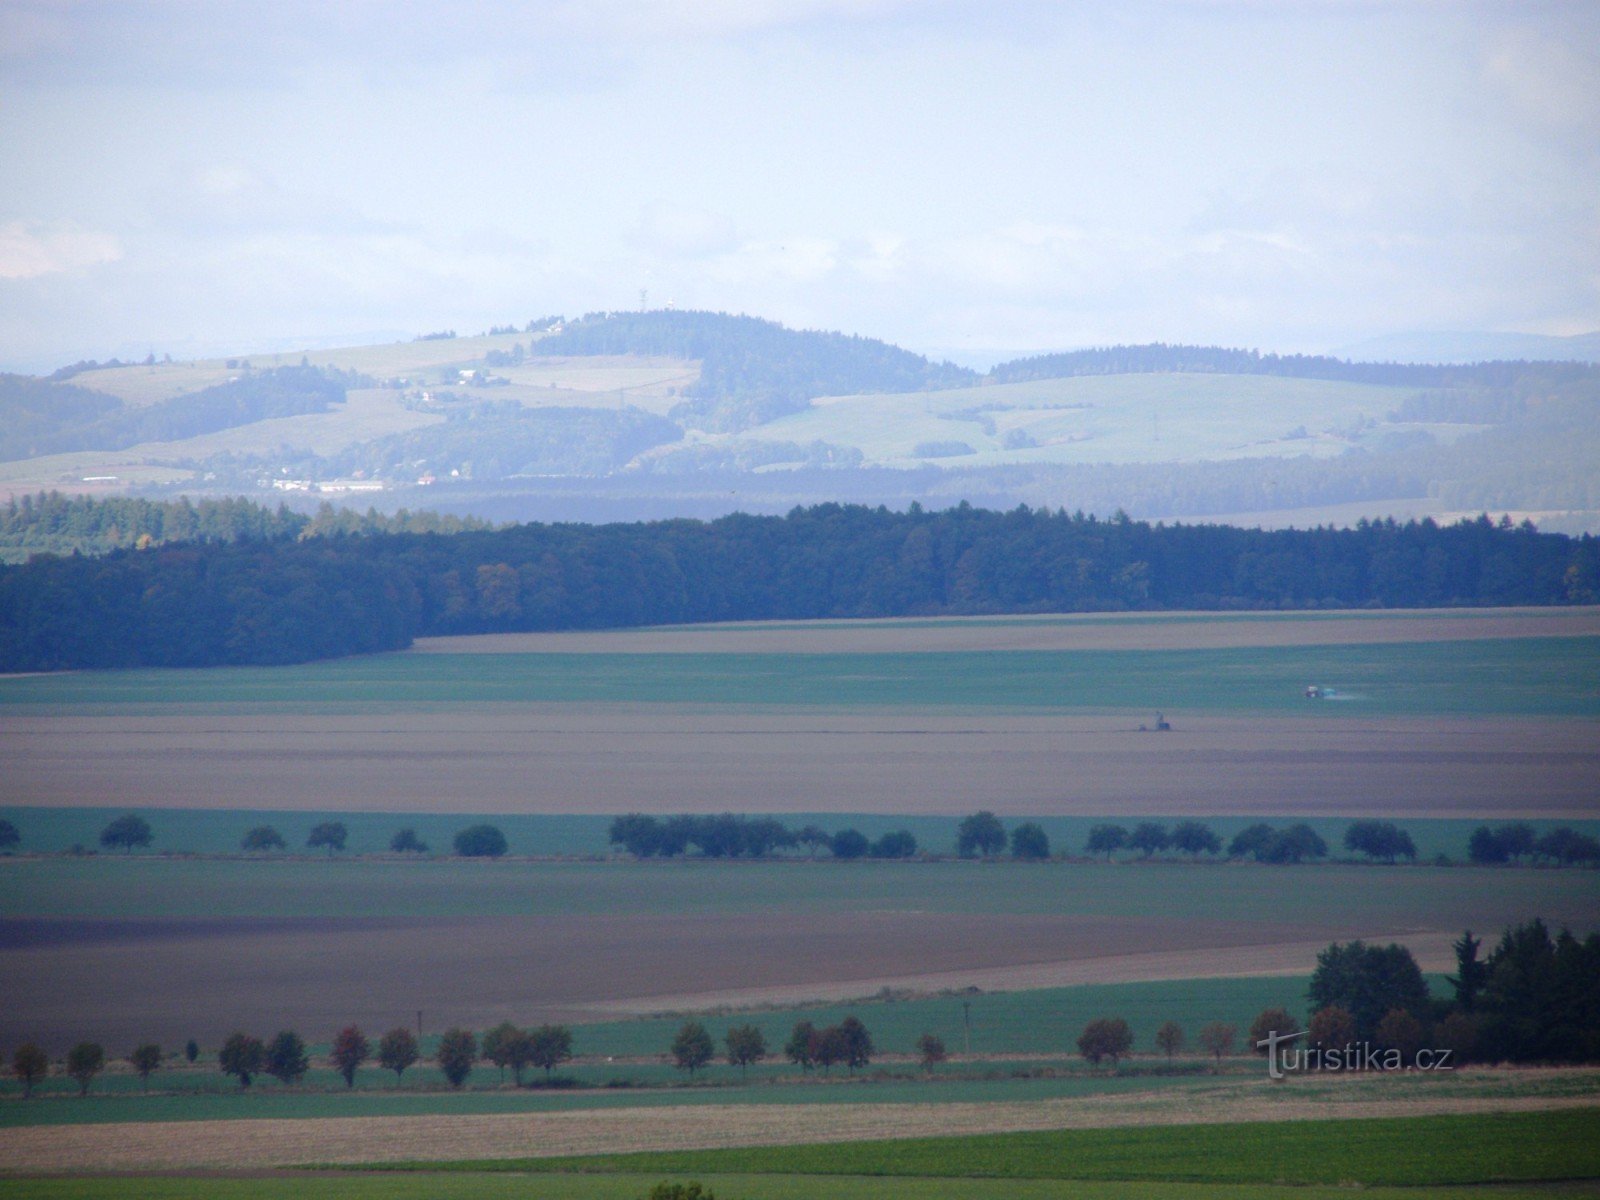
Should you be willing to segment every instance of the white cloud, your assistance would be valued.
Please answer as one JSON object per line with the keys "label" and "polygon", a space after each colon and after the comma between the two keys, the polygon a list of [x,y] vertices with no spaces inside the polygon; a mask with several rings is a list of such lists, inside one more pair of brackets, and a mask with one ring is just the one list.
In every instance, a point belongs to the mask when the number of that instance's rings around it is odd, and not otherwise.
{"label": "white cloud", "polygon": [[23,280],[80,270],[121,259],[123,251],[118,239],[111,234],[84,229],[70,222],[43,223],[15,220],[0,226],[0,279]]}

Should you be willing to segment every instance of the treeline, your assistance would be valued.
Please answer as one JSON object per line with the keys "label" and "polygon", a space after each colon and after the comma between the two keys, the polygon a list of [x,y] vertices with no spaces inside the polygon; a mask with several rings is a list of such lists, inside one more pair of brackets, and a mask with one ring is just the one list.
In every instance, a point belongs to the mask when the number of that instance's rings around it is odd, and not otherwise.
{"label": "treeline", "polygon": [[1201,373],[1278,376],[1378,385],[1436,388],[1507,388],[1519,383],[1553,385],[1577,381],[1600,382],[1600,364],[1501,361],[1464,365],[1442,365],[1352,362],[1325,356],[1263,354],[1258,351],[1207,346],[1155,343],[1144,345],[1122,345],[1030,357],[999,364],[986,376],[989,382],[1010,383],[1052,378],[1147,373]]}
{"label": "treeline", "polygon": [[95,498],[65,495],[52,491],[13,497],[0,508],[0,562],[20,562],[37,553],[101,555],[116,549],[145,548],[171,542],[257,542],[283,539],[378,533],[455,533],[493,528],[490,523],[476,518],[402,509],[392,514],[334,506],[324,500],[312,515],[295,511],[282,504],[273,509],[242,498],[191,501],[188,497],[162,501],[128,497]]}
{"label": "treeline", "polygon": [[535,343],[533,350],[540,355],[650,355],[700,361],[701,377],[684,391],[685,402],[673,411],[674,418],[691,425],[718,430],[739,430],[805,408],[814,397],[879,391],[902,392],[968,385],[979,381],[976,373],[949,363],[938,363],[882,341],[839,333],[789,330],[771,320],[695,310],[588,314]]}
{"label": "treeline", "polygon": [[527,525],[441,536],[403,534],[248,543],[184,543],[90,559],[44,556],[0,570],[0,669],[285,663],[404,647],[420,635],[744,620],[1118,610],[1552,604],[1593,602],[1600,594],[1600,543],[1477,519],[1451,526],[1370,522],[1348,530],[1266,531],[1210,526],[1165,526],[1020,508],[1003,514],[970,508],[902,513],[825,504],[777,518],[736,515],[709,522],[678,520],[635,525]]}
{"label": "treeline", "polygon": [[290,366],[246,373],[225,383],[149,405],[135,406],[75,385],[14,375],[0,375],[0,462],[81,450],[116,450],[145,442],[178,440],[274,418],[326,411],[346,400],[346,388],[363,381],[360,376],[309,366]]}

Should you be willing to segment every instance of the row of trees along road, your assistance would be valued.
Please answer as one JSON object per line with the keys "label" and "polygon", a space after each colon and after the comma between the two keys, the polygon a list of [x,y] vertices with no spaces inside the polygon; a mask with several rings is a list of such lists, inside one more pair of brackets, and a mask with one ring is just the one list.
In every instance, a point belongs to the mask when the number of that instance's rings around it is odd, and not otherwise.
{"label": "row of trees along road", "polygon": [[[908,829],[889,831],[874,841],[852,827],[830,833],[814,824],[793,830],[772,817],[751,818],[730,814],[657,817],[632,812],[612,820],[608,843],[638,858],[677,857],[692,849],[707,858],[765,858],[784,850],[803,849],[813,857],[824,851],[837,860],[917,858],[918,840]],[[1600,840],[1566,826],[1539,835],[1525,822],[1476,829],[1468,842],[1468,860],[1477,865],[1517,863],[1563,866],[1600,865]],[[1139,822],[1131,828],[1107,822],[1092,826],[1082,851],[1088,855],[1110,857],[1128,851],[1146,860],[1170,851],[1195,859],[1224,854],[1223,842],[1208,824],[1188,819],[1170,828],[1157,822]],[[957,828],[956,853],[964,859],[1008,856],[1019,861],[1043,861],[1052,857],[1049,836],[1037,822],[1022,822],[1008,833],[996,814],[985,810],[962,819]],[[1311,826],[1299,822],[1280,829],[1257,822],[1238,832],[1226,846],[1226,857],[1275,864],[1295,864],[1327,858],[1330,846]],[[1374,862],[1416,861],[1418,853],[1410,833],[1389,821],[1359,820],[1346,827],[1343,849]],[[454,854],[463,857],[502,857],[510,848],[504,833],[495,825],[477,824],[460,830],[453,839]],[[129,813],[110,822],[99,836],[102,847],[128,852],[151,845],[154,831],[144,817]],[[288,842],[276,826],[260,825],[247,830],[239,843],[243,853],[260,854],[287,850]],[[305,842],[307,849],[325,848],[330,855],[347,849],[348,829],[341,821],[316,823]],[[389,842],[391,852],[424,855],[430,849],[409,826],[398,831]],[[11,821],[0,819],[0,853],[21,844],[21,833]]]}

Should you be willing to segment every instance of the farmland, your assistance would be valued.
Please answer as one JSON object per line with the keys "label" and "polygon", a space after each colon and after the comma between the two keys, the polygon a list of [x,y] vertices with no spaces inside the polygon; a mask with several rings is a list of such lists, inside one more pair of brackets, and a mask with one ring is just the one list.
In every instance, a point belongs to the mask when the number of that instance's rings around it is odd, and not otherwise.
{"label": "farmland", "polygon": [[[1536,915],[1581,931],[1600,928],[1600,894],[1593,871],[1461,866],[1473,827],[1519,817],[1596,831],[1600,642],[1594,610],[1426,613],[1199,614],[811,623],[442,639],[403,653],[285,668],[102,672],[0,679],[0,815],[22,830],[24,855],[0,859],[0,1043],[98,1038],[115,1054],[141,1037],[206,1046],[200,1067],[170,1072],[147,1101],[127,1073],[109,1073],[81,1103],[52,1078],[36,1103],[0,1099],[11,1145],[125,1167],[287,1163],[464,1154],[515,1155],[534,1130],[550,1150],[707,1146],[1088,1125],[1382,1113],[1392,1103],[1469,1113],[1593,1103],[1593,1073],[1465,1074],[1449,1081],[1385,1079],[1261,1096],[1258,1060],[1233,1060],[1214,1076],[1193,1056],[1166,1072],[1150,1040],[1160,1022],[1246,1024],[1270,1004],[1301,1012],[1314,955],[1333,939],[1397,940],[1411,947],[1439,990],[1461,928],[1489,934]],[[1252,821],[1308,821],[1333,845],[1352,816],[1400,820],[1422,850],[1420,865],[1104,862],[628,861],[605,857],[610,813],[773,812],[792,825],[912,830],[926,851],[951,853],[955,818],[980,808],[1041,822],[1057,851],[1078,855],[1095,820],[1200,816],[1226,837]],[[353,1020],[371,1032],[412,1021],[421,1010],[429,1039],[451,1024],[573,1022],[577,1053],[568,1090],[498,1090],[484,1067],[464,1094],[445,1093],[427,1064],[397,1086],[369,1065],[350,1094],[321,1065],[301,1089],[261,1084],[242,1097],[208,1061],[229,1031],[297,1028],[315,1042]],[[720,1066],[710,1088],[682,1087],[661,1054],[685,1012],[703,1012],[714,1036],[749,1020],[777,1047],[795,1021],[862,1016],[886,1056],[867,1080],[797,1087],[794,1068],[765,1063],[741,1086]],[[512,853],[498,862],[385,854],[394,830],[409,824],[439,852],[472,819],[502,824]],[[1072,1056],[1084,1022],[1114,1012],[1132,1023],[1139,1062],[1117,1074],[1090,1072]],[[300,851],[309,826],[327,819],[350,825],[348,854],[239,856],[242,830],[271,823]],[[132,807],[156,829],[155,854],[62,854]],[[753,1197],[792,1185],[763,1167],[708,1160],[703,1169]],[[923,1031],[959,1047],[973,1049],[924,1080],[908,1056]],[[594,1194],[641,1194],[651,1170],[607,1163]],[[1110,1174],[1071,1187],[1160,1188],[1159,1177]],[[375,1196],[408,1183],[356,1176]],[[1161,710],[1172,731],[1140,732]],[[1343,699],[1307,701],[1309,682]]]}

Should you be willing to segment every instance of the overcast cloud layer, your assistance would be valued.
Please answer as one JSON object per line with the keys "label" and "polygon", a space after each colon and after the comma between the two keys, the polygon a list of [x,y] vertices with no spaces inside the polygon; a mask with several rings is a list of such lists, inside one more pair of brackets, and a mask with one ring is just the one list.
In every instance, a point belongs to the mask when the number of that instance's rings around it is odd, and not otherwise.
{"label": "overcast cloud layer", "polygon": [[1493,329],[1562,334],[1600,329],[1600,5],[1589,3],[1168,2],[1123,4],[900,2],[893,0],[586,0],[570,3],[0,3],[0,365],[36,369],[119,352],[218,353],[327,336],[479,329],[545,314],[675,303],[879,336],[925,351],[1005,352],[1160,339],[1308,351],[1402,330]]}

